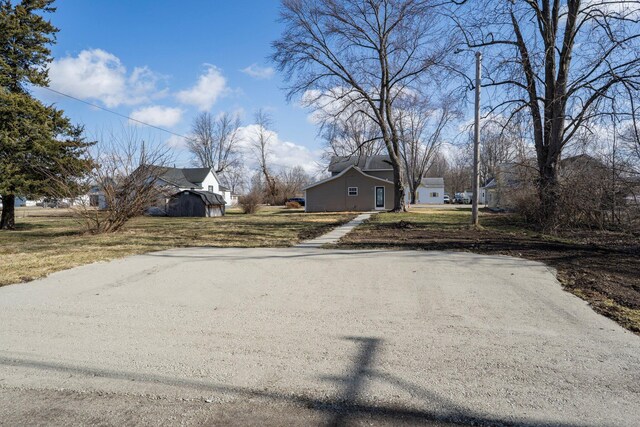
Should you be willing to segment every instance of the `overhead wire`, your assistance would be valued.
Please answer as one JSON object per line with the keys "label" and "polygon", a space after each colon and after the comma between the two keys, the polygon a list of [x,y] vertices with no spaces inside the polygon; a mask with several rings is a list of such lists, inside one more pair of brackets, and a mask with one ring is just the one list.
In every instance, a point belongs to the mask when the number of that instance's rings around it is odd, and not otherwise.
{"label": "overhead wire", "polygon": [[[187,141],[197,142],[197,140],[161,127],[139,120],[99,105],[59,91],[43,85],[41,88],[56,94],[76,101],[120,117],[145,126],[182,138]],[[288,168],[289,166],[276,163],[272,163],[272,165],[282,168]]]}
{"label": "overhead wire", "polygon": [[107,108],[64,93],[53,89],[49,87],[42,87],[42,88],[54,93],[74,100],[104,111],[143,125],[159,130],[184,139],[188,141],[195,141],[194,139],[158,126],[154,125],[148,123],[117,112],[113,110]]}

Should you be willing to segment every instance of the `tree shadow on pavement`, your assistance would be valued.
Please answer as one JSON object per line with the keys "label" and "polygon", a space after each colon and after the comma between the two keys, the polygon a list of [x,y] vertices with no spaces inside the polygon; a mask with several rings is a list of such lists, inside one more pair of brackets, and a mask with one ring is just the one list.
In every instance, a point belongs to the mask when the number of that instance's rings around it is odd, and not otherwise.
{"label": "tree shadow on pavement", "polygon": [[[18,357],[0,356],[0,366],[32,369],[84,376],[171,386],[191,389],[209,393],[225,393],[248,399],[260,399],[293,405],[324,414],[327,418],[327,424],[333,426],[351,425],[364,421],[375,421],[394,424],[400,424],[450,426],[454,425],[536,427],[547,425],[570,427],[579,425],[547,420],[517,420],[483,415],[473,409],[467,408],[422,387],[408,382],[391,374],[379,372],[374,369],[375,356],[382,344],[382,339],[369,337],[343,337],[357,344],[358,348],[351,368],[345,377],[324,377],[342,384],[342,390],[334,397],[321,397],[242,387],[214,383],[193,379],[173,377],[155,374],[144,374],[60,363],[30,360]],[[418,397],[427,404],[437,404],[442,410],[429,410],[412,407],[369,402],[361,398],[366,382],[374,378],[383,381]],[[256,413],[257,419],[261,415]]]}

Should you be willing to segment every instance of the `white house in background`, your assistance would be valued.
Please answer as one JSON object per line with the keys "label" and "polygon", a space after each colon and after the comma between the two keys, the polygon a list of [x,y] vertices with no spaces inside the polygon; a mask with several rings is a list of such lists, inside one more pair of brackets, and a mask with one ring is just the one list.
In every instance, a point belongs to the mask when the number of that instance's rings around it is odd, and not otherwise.
{"label": "white house in background", "polygon": [[202,190],[217,194],[222,195],[225,201],[228,205],[232,205],[231,191],[225,187],[220,185],[220,181],[216,173],[211,168],[182,168],[156,167],[161,169],[157,176],[160,185],[175,187],[176,191],[193,190]]}
{"label": "white house in background", "polygon": [[[133,174],[140,173],[155,177],[159,186],[165,188],[168,195],[188,190],[204,191],[216,194],[222,197],[228,206],[232,204],[232,194],[230,190],[220,185],[219,179],[217,175],[212,169],[206,168],[175,168],[151,165],[146,165],[138,168]],[[86,195],[80,197],[79,200],[92,206],[102,209],[106,208],[106,201],[103,193],[98,186],[93,186]],[[164,212],[167,206],[158,206],[153,210],[158,212]],[[166,205],[168,199],[163,202]]]}
{"label": "white house in background", "polygon": [[444,185],[444,178],[423,178],[420,185],[417,190],[416,195],[416,204],[444,204],[444,196],[445,192]]}
{"label": "white house in background", "polygon": [[231,192],[231,206],[237,206],[239,202],[239,198],[242,196],[240,194]]}

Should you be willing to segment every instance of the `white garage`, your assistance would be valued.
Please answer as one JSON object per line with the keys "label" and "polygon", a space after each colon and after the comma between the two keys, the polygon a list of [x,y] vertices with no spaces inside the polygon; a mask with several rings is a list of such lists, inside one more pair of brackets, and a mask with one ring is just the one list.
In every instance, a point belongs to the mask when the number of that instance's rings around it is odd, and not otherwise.
{"label": "white garage", "polygon": [[444,178],[423,178],[421,183],[417,190],[416,201],[419,204],[444,204],[444,195],[445,191],[444,186]]}

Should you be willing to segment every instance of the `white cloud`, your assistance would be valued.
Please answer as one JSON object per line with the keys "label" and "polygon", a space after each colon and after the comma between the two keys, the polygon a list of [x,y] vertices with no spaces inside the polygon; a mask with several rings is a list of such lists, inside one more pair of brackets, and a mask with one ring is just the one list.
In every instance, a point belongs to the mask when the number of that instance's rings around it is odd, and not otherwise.
{"label": "white cloud", "polygon": [[241,70],[240,71],[256,79],[264,80],[272,78],[276,71],[271,67],[262,67],[255,63]]}
{"label": "white cloud", "polygon": [[176,135],[171,135],[165,142],[166,145],[171,148],[178,149],[186,149],[187,147],[187,142],[184,137],[180,137]]}
{"label": "white cloud", "polygon": [[195,86],[189,89],[178,92],[177,95],[178,100],[184,104],[193,105],[197,107],[202,111],[210,110],[219,98],[225,94],[228,90],[226,83],[226,79],[222,74],[221,70],[212,65],[207,65],[205,73],[200,76]]}
{"label": "white cloud", "polygon": [[156,88],[161,77],[146,67],[135,67],[129,75],[126,68],[118,57],[101,49],[82,50],[77,57],[68,56],[51,62],[49,73],[52,88],[66,94],[86,100],[99,100],[108,107],[116,107],[123,104],[128,105],[139,104],[162,96],[167,92]]}
{"label": "white cloud", "polygon": [[132,119],[144,122],[154,126],[173,127],[181,121],[183,112],[180,108],[175,108],[160,106],[150,106],[133,111],[130,116]]}
{"label": "white cloud", "polygon": [[[286,168],[291,168],[297,166],[302,166],[308,174],[316,174],[318,170],[318,162],[322,153],[321,150],[313,151],[304,146],[288,141],[283,140],[275,131],[268,130],[269,144],[269,151],[268,160],[274,169],[279,170]],[[245,153],[245,158],[250,168],[255,169],[257,165],[256,163],[251,141],[255,139],[260,129],[257,124],[252,124],[239,129],[242,148]]]}

